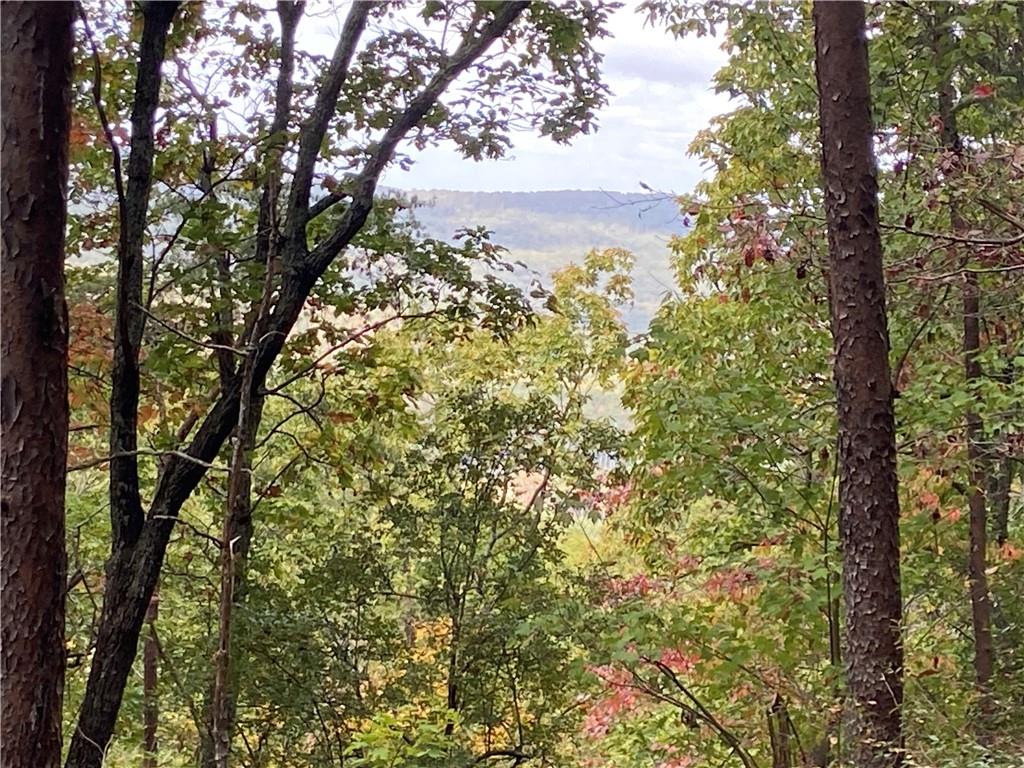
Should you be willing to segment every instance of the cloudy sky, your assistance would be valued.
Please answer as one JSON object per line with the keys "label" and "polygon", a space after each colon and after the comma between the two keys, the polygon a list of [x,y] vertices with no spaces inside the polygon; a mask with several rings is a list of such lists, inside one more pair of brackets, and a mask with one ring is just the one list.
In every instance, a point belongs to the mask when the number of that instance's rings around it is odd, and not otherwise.
{"label": "cloudy sky", "polygon": [[[728,109],[726,97],[712,93],[711,77],[726,59],[717,42],[709,38],[676,40],[659,28],[651,28],[630,6],[617,11],[610,24],[614,37],[597,42],[604,55],[605,78],[612,91],[610,102],[599,114],[599,129],[595,134],[577,137],[568,147],[526,133],[516,134],[512,152],[504,160],[475,163],[463,159],[446,147],[429,148],[418,155],[411,171],[389,170],[383,183],[402,188],[431,188],[473,191],[518,191],[575,189],[602,189],[610,191],[641,191],[640,181],[658,190],[680,193],[688,191],[702,174],[699,164],[686,156],[686,148],[695,133],[705,126],[709,118]],[[309,41],[328,54],[335,41],[340,19],[319,18],[322,24]]]}

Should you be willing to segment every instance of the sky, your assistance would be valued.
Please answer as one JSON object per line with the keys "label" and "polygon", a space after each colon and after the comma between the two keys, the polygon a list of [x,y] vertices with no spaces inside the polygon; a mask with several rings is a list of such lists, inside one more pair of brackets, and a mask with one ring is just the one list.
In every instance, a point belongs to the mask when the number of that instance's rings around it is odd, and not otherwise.
{"label": "sky", "polygon": [[707,125],[710,118],[729,109],[727,96],[714,94],[710,79],[727,58],[715,39],[691,37],[678,41],[662,29],[646,25],[630,6],[618,10],[609,22],[613,37],[596,42],[604,55],[605,80],[612,92],[608,105],[598,113],[598,132],[577,137],[567,147],[525,132],[513,135],[514,147],[503,160],[475,162],[463,159],[447,146],[431,147],[414,154],[415,163],[411,170],[390,169],[383,180],[384,185],[408,189],[450,189],[466,191],[524,191],[582,189],[633,192],[642,192],[641,181],[658,191],[680,194],[690,191],[703,174],[699,162],[687,156],[686,148],[696,133]]}

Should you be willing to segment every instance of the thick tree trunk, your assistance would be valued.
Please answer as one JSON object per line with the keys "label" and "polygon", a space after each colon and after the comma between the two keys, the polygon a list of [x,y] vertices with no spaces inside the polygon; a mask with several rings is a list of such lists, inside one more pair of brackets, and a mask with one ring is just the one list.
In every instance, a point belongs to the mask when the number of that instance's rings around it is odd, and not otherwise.
{"label": "thick tree trunk", "polygon": [[6,768],[56,768],[61,756],[61,714],[65,666],[64,613],[66,566],[64,511],[68,427],[67,370],[68,323],[64,291],[64,237],[66,214],[74,4],[62,2],[5,2],[2,17],[2,139],[0,195],[2,202],[2,329],[0,343],[3,362],[0,410],[2,457],[2,526],[0,530],[0,583],[3,607],[0,622],[0,763]]}
{"label": "thick tree trunk", "polygon": [[899,514],[895,452],[895,434],[881,241],[879,232],[864,7],[860,2],[816,2],[814,6],[816,58],[821,126],[822,166],[829,239],[831,304],[839,430],[840,494],[840,535],[843,548],[843,588],[846,615],[845,642],[849,699],[853,708],[850,737],[854,764],[860,768],[886,768],[902,764],[901,706],[903,699],[903,670],[899,544]]}

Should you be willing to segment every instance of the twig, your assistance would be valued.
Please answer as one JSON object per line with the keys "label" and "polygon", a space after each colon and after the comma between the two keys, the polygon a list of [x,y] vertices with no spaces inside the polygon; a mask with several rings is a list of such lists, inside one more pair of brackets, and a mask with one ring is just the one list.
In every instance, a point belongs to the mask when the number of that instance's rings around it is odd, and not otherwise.
{"label": "twig", "polygon": [[165,451],[145,449],[138,449],[134,451],[119,452],[68,466],[67,471],[71,472],[80,471],[105,464],[120,458],[131,456],[150,456],[159,458],[171,456],[185,460],[206,468],[221,471],[229,471],[226,466],[206,462],[183,451],[177,450],[169,450]]}
{"label": "twig", "polygon": [[77,10],[92,51],[93,71],[92,98],[107,142],[111,148],[114,182],[117,198],[119,217],[119,229],[123,231],[125,225],[125,198],[122,167],[122,162],[120,150],[114,138],[102,99],[102,68],[98,48],[93,37],[83,3],[77,3]]}

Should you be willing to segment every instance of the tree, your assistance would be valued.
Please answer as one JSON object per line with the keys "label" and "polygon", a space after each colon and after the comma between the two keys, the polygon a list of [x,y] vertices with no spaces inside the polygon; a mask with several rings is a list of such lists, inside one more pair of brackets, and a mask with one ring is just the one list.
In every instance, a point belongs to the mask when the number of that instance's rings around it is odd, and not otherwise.
{"label": "tree", "polygon": [[[438,30],[437,36],[410,35],[404,27],[378,28],[368,22],[386,17],[394,10],[387,4],[357,3],[350,9],[331,60],[290,111],[293,83],[280,82],[274,99],[300,127],[297,137],[271,132],[258,120],[231,135],[234,163],[196,200],[172,187],[167,176],[187,176],[215,164],[225,141],[215,116],[201,144],[168,140],[174,110],[166,110],[163,128],[154,130],[168,45],[197,45],[221,33],[265,58],[275,41],[260,38],[266,32],[232,27],[233,18],[205,21],[197,5],[179,11],[175,3],[143,3],[134,87],[115,92],[130,94],[132,120],[127,185],[121,184],[115,120],[103,99],[95,97],[100,126],[115,159],[112,187],[118,201],[118,277],[111,400],[110,481],[112,548],[106,571],[104,602],[85,696],[67,760],[68,766],[97,766],[111,738],[145,614],[178,515],[238,424],[239,403],[262,396],[269,376],[320,279],[362,232],[374,207],[377,182],[403,141],[412,135],[417,145],[451,139],[470,157],[500,156],[509,127],[524,122],[561,141],[588,127],[606,92],[596,76],[599,58],[588,42],[602,31],[606,11],[572,3],[560,6],[514,2],[449,8],[428,3],[419,16]],[[157,275],[178,239],[191,241],[208,264],[210,251],[225,254],[225,267],[215,284],[235,297],[232,301],[206,286],[208,302],[198,315],[218,314],[218,326],[203,326],[200,336],[210,338],[220,375],[213,397],[201,397],[161,457],[153,488],[144,488],[139,458],[140,366],[146,329],[166,321],[150,311]],[[232,182],[241,193],[253,181],[275,176],[260,162],[266,154],[253,148],[253,131],[262,143],[286,142],[291,162],[286,182],[274,185],[254,231],[224,233],[239,221],[251,227],[243,212],[232,218],[230,205],[209,192]],[[149,294],[144,290],[142,245],[146,227],[169,211],[152,206],[155,199],[184,208],[162,254],[150,260]],[[250,256],[226,258],[230,250],[267,237],[274,244],[274,266]],[[486,103],[504,93],[520,96],[511,110],[489,110]],[[259,335],[252,334],[261,296],[273,297]],[[123,53],[94,51],[96,82],[100,82],[100,63]],[[317,165],[351,170],[340,180],[317,170]],[[215,115],[218,108],[192,93],[198,111]],[[156,174],[172,194],[153,193]],[[314,181],[329,193],[313,201]],[[246,178],[231,173],[238,164],[249,168]],[[174,61],[185,68],[178,81],[191,83],[185,62]],[[541,112],[524,105],[530,102],[549,104]],[[237,82],[237,92],[263,85]],[[149,490],[148,512],[141,501],[142,490]],[[260,10],[246,7],[238,13],[260,15]],[[490,51],[500,39],[505,41],[501,52]],[[407,58],[416,66],[395,66]],[[442,95],[460,93],[444,104]]]}
{"label": "tree", "polygon": [[894,402],[889,357],[885,279],[883,274],[864,7],[860,2],[814,3],[816,61],[825,203],[830,259],[830,297],[835,356],[834,369],[839,430],[839,526],[843,557],[843,589],[846,619],[844,631],[848,687],[852,708],[855,764],[864,768],[900,765],[903,746],[901,722],[903,695],[902,615]]}
{"label": "tree", "polygon": [[3,605],[0,642],[2,646],[0,756],[4,766],[56,768],[61,756],[61,714],[65,668],[64,619],[66,560],[64,537],[65,476],[68,432],[68,320],[64,292],[65,221],[71,98],[73,2],[17,2],[4,5],[2,17],[2,188],[2,342],[2,511],[0,583]]}

